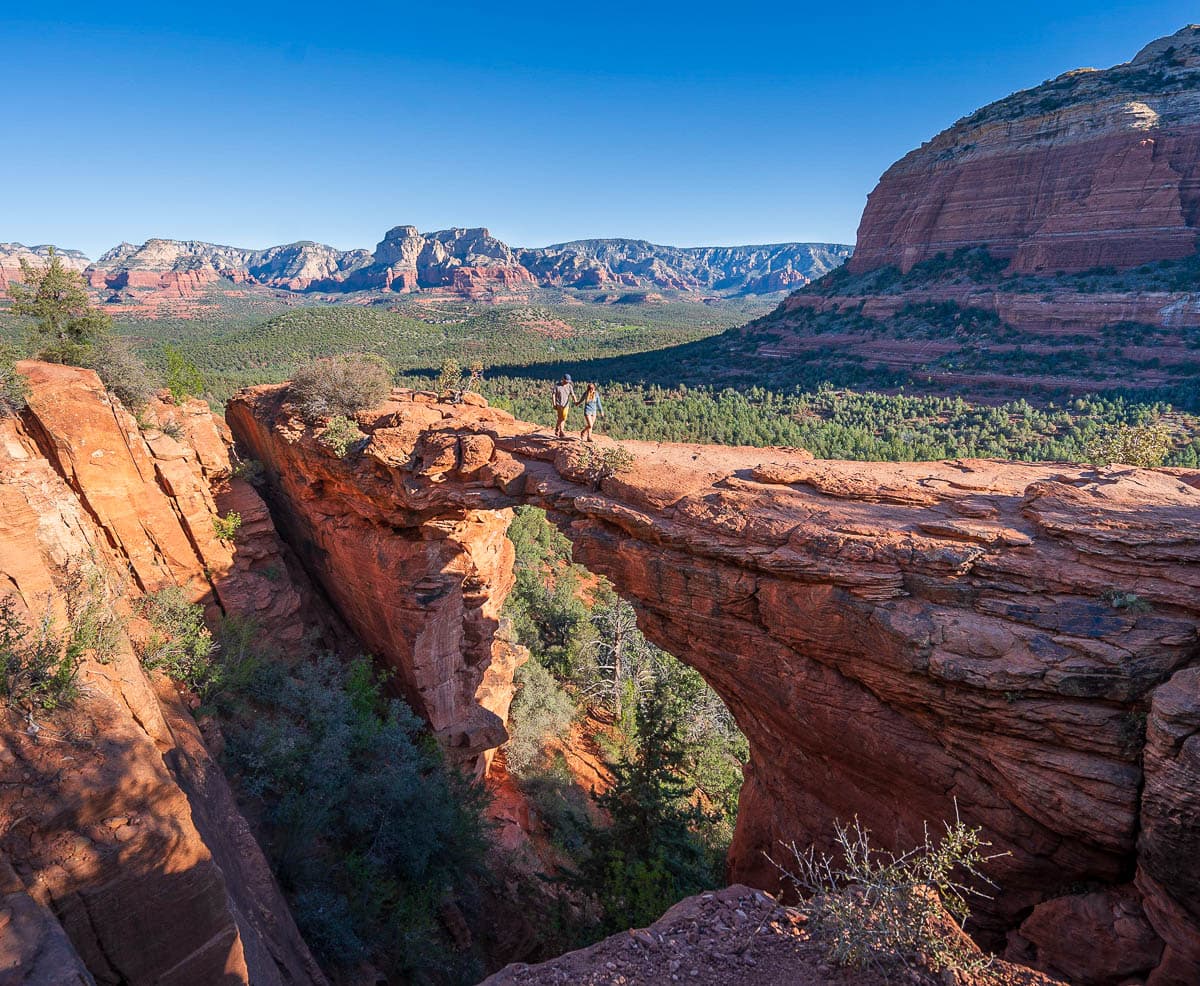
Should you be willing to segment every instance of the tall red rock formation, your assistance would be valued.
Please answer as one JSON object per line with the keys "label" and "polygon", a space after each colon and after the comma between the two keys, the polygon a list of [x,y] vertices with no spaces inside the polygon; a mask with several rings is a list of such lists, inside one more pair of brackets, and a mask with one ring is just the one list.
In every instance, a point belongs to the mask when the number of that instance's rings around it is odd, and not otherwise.
{"label": "tall red rock formation", "polygon": [[[321,984],[325,981],[296,930],[278,887],[191,715],[170,683],[146,676],[123,630],[108,662],[87,654],[80,673],[81,696],[67,709],[26,719],[5,703],[0,712],[0,819],[0,890],[9,909],[0,937],[0,979],[16,968],[29,982],[126,984]],[[170,585],[181,585],[192,599],[257,618],[274,634],[299,634],[301,596],[283,567],[282,550],[260,500],[255,515],[246,488],[240,496],[258,529],[232,549],[215,539],[213,489],[229,481],[229,459],[215,423],[199,401],[180,407],[157,404],[146,415],[177,419],[180,441],[152,428],[143,432],[130,414],[108,396],[92,371],[28,362],[18,366],[31,382],[30,408],[19,417],[0,418],[0,589],[31,622],[40,619],[48,606],[62,619],[61,579],[73,566],[86,566],[126,584],[128,596]],[[270,599],[261,591],[262,565],[279,565]]]}
{"label": "tall red rock formation", "polygon": [[859,273],[892,264],[905,271],[923,260],[967,246],[986,246],[994,255],[1011,261],[1012,271],[1050,273],[1104,266],[1131,267],[1157,260],[1181,258],[1195,253],[1200,229],[1200,27],[1190,26],[1146,46],[1131,62],[1105,70],[1079,69],[984,107],[916,149],[889,168],[867,200],[850,269]]}
{"label": "tall red rock formation", "polygon": [[[775,875],[762,854],[777,851],[779,839],[823,842],[837,819],[859,818],[886,844],[920,842],[923,824],[960,815],[1008,854],[989,868],[1000,889],[974,930],[994,946],[1033,909],[1079,883],[1106,887],[1134,902],[1132,915],[1164,958],[1153,982],[1165,985],[1200,954],[1192,852],[1198,832],[1192,761],[1200,699],[1191,670],[1200,644],[1200,478],[1194,474],[979,461],[897,464],[816,461],[795,450],[713,448],[627,443],[637,460],[631,471],[596,482],[579,446],[560,443],[496,410],[394,401],[359,419],[370,436],[360,455],[339,459],[292,413],[281,386],[244,392],[228,406],[233,431],[267,464],[283,529],[313,542],[308,561],[328,589],[347,599],[350,622],[392,660],[409,690],[470,752],[490,734],[470,730],[485,712],[478,697],[500,594],[508,590],[501,533],[509,506],[542,505],[573,542],[578,561],[607,576],[634,604],[647,637],[700,670],[729,706],[752,746],[730,865],[733,877],[766,886]],[[1099,908],[1073,905],[1055,912],[1063,941],[1094,934]],[[1039,940],[1037,959],[1052,965],[1060,955]],[[427,642],[408,642],[419,610]]]}

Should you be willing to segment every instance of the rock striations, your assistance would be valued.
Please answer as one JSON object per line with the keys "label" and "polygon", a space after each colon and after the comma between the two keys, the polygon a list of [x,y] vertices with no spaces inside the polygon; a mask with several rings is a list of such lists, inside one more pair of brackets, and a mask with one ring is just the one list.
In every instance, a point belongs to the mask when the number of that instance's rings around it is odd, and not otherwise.
{"label": "rock striations", "polygon": [[868,199],[850,268],[857,273],[893,264],[905,271],[923,260],[967,246],[985,246],[1018,273],[1076,271],[1098,266],[1130,267],[1194,254],[1200,229],[1200,27],[1192,25],[1148,45],[1130,62],[1104,70],[1079,69],[991,104],[966,117],[890,167]]}
{"label": "rock striations", "polygon": [[[235,397],[227,411],[234,434],[266,464],[278,521],[294,540],[312,542],[305,559],[359,634],[395,665],[414,703],[465,756],[486,759],[481,747],[498,743],[510,668],[496,652],[497,611],[508,586],[507,509],[522,502],[543,506],[573,542],[577,559],[606,576],[634,603],[647,636],[701,671],[731,709],[752,747],[730,864],[733,878],[768,887],[779,840],[823,841],[836,820],[859,816],[885,843],[918,843],[923,823],[960,814],[1006,853],[990,871],[1001,889],[974,929],[985,942],[1052,970],[1068,968],[1080,942],[1107,933],[1137,944],[1137,971],[1156,986],[1200,982],[1200,916],[1197,893],[1200,700],[1195,667],[1200,647],[1200,474],[976,461],[899,464],[817,461],[797,450],[627,444],[636,461],[630,471],[600,479],[579,445],[563,444],[493,408],[445,406],[408,393],[359,418],[369,437],[360,453],[338,459],[291,410],[282,387],[261,387]],[[1107,982],[1093,961],[1077,981]]]}
{"label": "rock striations", "polygon": [[[0,980],[51,986],[64,983],[294,986],[326,982],[294,926],[286,904],[224,778],[180,696],[167,681],[146,676],[124,631],[106,664],[87,654],[81,670],[82,697],[52,719],[23,718],[6,704],[0,712]],[[179,584],[191,600],[254,619],[284,643],[300,639],[302,583],[293,583],[266,507],[251,487],[233,477],[222,424],[199,401],[178,406],[155,402],[145,411],[146,429],[108,396],[92,371],[30,362],[19,365],[31,384],[29,409],[20,416],[0,418],[0,592],[35,624],[49,610],[62,617],[64,579],[85,568],[125,584],[124,607],[143,592]],[[233,549],[215,538],[212,518],[231,507],[242,511],[243,531]]]}

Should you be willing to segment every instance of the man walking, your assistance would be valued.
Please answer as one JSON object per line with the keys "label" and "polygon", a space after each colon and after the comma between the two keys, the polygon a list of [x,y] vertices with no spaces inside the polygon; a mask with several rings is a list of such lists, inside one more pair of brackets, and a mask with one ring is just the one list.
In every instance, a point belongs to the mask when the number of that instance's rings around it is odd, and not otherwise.
{"label": "man walking", "polygon": [[556,414],[555,436],[559,438],[566,438],[565,427],[569,408],[576,399],[570,375],[565,373],[560,382],[553,387],[553,404]]}

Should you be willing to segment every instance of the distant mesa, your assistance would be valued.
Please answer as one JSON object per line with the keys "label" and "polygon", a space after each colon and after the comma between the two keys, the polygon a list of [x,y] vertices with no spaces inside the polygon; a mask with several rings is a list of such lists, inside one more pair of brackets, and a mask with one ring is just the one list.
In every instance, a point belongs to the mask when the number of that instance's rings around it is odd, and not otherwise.
{"label": "distant mesa", "polygon": [[[497,300],[536,288],[647,290],[723,296],[762,294],[790,290],[819,278],[845,261],[852,249],[843,244],[803,243],[746,246],[680,248],[624,239],[582,240],[539,248],[513,247],[492,236],[486,228],[456,228],[424,234],[411,224],[390,228],[373,252],[361,248],[347,251],[308,241],[254,250],[191,240],[151,239],[140,245],[121,243],[92,263],[76,251],[61,251],[106,300],[117,303],[197,299],[218,281],[294,292],[340,294],[354,292],[407,293],[430,292],[476,300]],[[45,256],[49,248],[0,243],[0,272],[16,273],[20,256]]]}
{"label": "distant mesa", "polygon": [[1075,272],[1099,266],[1133,267],[1154,261],[1178,259],[1195,253],[1200,232],[1200,26],[1191,25],[1145,46],[1131,61],[1105,70],[1079,69],[981,108],[891,165],[867,200],[849,270],[859,273],[891,265],[905,272],[922,261],[969,246],[984,246],[1017,273]]}

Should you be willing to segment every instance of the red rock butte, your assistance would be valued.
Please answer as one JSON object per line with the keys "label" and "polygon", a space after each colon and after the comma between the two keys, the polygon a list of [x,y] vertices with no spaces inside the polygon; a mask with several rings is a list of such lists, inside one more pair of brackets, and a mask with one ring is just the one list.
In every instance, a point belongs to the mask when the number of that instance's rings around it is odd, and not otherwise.
{"label": "red rock butte", "polygon": [[837,820],[856,816],[889,846],[919,843],[923,825],[960,815],[1004,853],[989,869],[1000,890],[981,909],[975,933],[1011,958],[1104,977],[1110,955],[1094,946],[1098,935],[1157,985],[1200,982],[1200,826],[1194,802],[1200,783],[1200,472],[987,461],[884,463],[817,461],[801,450],[625,443],[634,465],[604,477],[603,459],[482,403],[452,407],[409,392],[358,418],[368,439],[346,459],[326,450],[288,403],[286,388],[272,385],[243,392],[227,408],[233,433],[265,466],[276,523],[365,645],[393,665],[412,706],[429,720],[450,753],[485,770],[491,749],[502,741],[515,657],[498,615],[512,581],[512,549],[504,535],[512,506],[541,506],[572,541],[577,561],[608,577],[634,606],[647,637],[700,671],[732,710],[751,747],[729,867],[733,879],[768,888],[780,840],[823,843]]}
{"label": "red rock butte", "polygon": [[905,272],[921,261],[965,247],[986,246],[993,255],[1011,261],[1011,271],[1029,273],[1074,272],[1098,266],[1132,267],[1153,261],[1181,258],[1195,253],[1200,226],[1200,27],[1192,25],[1146,46],[1130,62],[1104,70],[1080,69],[990,104],[933,138],[889,168],[869,197],[849,267],[857,273],[893,264]]}

